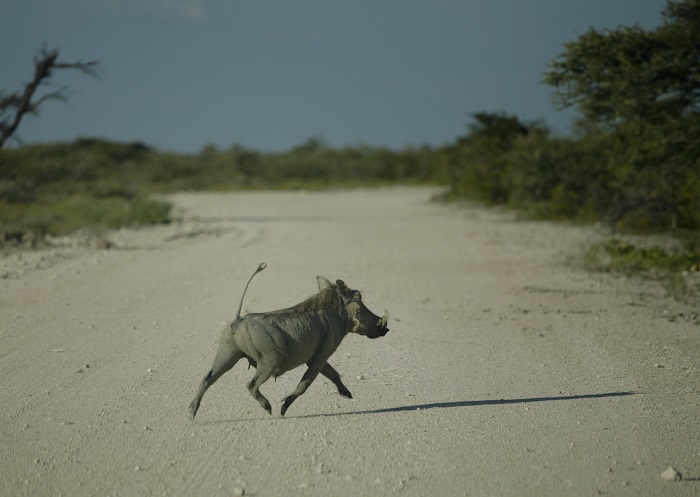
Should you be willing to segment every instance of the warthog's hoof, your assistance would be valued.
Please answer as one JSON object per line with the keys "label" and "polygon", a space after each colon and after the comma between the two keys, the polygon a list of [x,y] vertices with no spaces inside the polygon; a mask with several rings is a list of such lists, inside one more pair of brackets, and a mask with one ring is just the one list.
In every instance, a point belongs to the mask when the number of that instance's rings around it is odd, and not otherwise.
{"label": "warthog's hoof", "polygon": [[198,407],[194,401],[190,404],[189,409],[189,416],[191,421],[194,421],[195,417],[197,413]]}
{"label": "warthog's hoof", "polygon": [[289,397],[285,398],[281,408],[281,416],[284,416],[286,412],[292,403],[292,402],[296,399],[292,397]]}

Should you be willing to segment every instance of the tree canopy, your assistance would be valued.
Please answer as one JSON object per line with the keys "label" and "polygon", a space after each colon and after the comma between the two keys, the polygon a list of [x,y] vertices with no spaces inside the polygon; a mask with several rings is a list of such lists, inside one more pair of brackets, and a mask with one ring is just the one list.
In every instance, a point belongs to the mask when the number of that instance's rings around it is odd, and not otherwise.
{"label": "tree canopy", "polygon": [[551,62],[543,80],[555,88],[554,102],[563,107],[578,106],[586,125],[601,125],[609,129],[632,120],[652,122],[697,116],[700,106],[700,0],[671,1],[662,12],[663,22],[656,30],[646,31],[638,26],[622,27],[612,30],[589,30],[574,41],[567,43],[564,52]]}
{"label": "tree canopy", "polygon": [[700,203],[698,199],[700,179],[700,0],[669,0],[662,13],[662,23],[658,28],[648,31],[636,26],[605,30],[590,29],[576,40],[565,45],[565,51],[551,62],[544,81],[555,88],[554,101],[562,107],[576,106],[581,112],[581,129],[589,136],[599,133],[609,134],[612,139],[608,157],[612,191],[616,206],[612,221],[632,216],[651,225],[697,229],[700,222]]}

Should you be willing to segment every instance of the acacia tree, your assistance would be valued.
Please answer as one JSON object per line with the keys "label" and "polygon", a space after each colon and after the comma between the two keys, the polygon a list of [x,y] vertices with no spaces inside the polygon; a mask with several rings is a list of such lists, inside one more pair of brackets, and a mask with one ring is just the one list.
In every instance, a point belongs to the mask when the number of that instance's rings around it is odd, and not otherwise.
{"label": "acacia tree", "polygon": [[67,87],[63,86],[38,96],[40,87],[53,86],[52,77],[56,70],[75,70],[92,77],[99,78],[98,67],[99,61],[95,60],[89,61],[63,62],[58,60],[60,50],[56,49],[49,50],[45,44],[34,59],[34,74],[32,80],[24,85],[22,89],[10,94],[0,91],[0,149],[4,144],[14,134],[26,114],[37,115],[41,105],[50,100],[68,101],[68,94]]}
{"label": "acacia tree", "polygon": [[621,27],[614,30],[589,30],[575,41],[565,44],[566,50],[550,63],[550,70],[545,73],[545,82],[555,87],[554,101],[562,107],[578,106],[588,124],[593,124],[614,127],[633,119],[652,120],[683,117],[700,111],[700,0],[669,0],[663,12],[663,25],[652,31],[646,31],[639,26]]}
{"label": "acacia tree", "polygon": [[589,135],[604,133],[614,135],[615,146],[611,151],[612,180],[615,184],[608,214],[613,222],[632,216],[636,221],[645,220],[651,229],[655,226],[700,228],[700,78],[700,0],[669,0],[662,13],[663,22],[658,28],[648,31],[636,26],[605,30],[590,29],[576,40],[565,45],[565,51],[551,62],[544,81],[555,88],[554,101],[561,107],[577,107],[582,114],[581,129]]}

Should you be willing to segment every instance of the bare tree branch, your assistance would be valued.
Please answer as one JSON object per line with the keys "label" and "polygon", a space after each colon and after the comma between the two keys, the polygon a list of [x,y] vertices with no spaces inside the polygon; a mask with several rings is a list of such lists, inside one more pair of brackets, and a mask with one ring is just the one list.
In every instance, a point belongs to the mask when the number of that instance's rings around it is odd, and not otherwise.
{"label": "bare tree branch", "polygon": [[45,101],[50,100],[58,100],[63,102],[67,102],[68,98],[67,92],[67,88],[64,87],[56,91],[48,93],[44,95],[35,101],[30,103],[28,107],[27,112],[33,114],[38,114],[38,109]]}
{"label": "bare tree branch", "polygon": [[99,66],[99,60],[68,62],[58,61],[59,49],[49,49],[45,44],[39,51],[38,55],[34,57],[34,76],[31,82],[25,84],[23,89],[10,94],[0,93],[0,149],[16,131],[24,115],[28,113],[36,115],[41,105],[49,100],[68,101],[67,86],[35,98],[35,94],[40,86],[50,85],[53,71],[65,69],[78,71],[93,78],[100,79]]}

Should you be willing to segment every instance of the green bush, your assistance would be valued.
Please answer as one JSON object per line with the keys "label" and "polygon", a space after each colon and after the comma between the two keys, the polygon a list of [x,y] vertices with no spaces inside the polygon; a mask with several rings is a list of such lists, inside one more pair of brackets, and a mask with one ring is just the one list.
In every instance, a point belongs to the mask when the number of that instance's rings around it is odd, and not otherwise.
{"label": "green bush", "polygon": [[129,202],[129,214],[122,226],[134,224],[137,225],[160,224],[168,223],[170,219],[171,204],[167,202],[141,197],[137,197]]}
{"label": "green bush", "polygon": [[618,272],[629,274],[651,271],[677,272],[686,271],[694,271],[700,268],[700,252],[694,252],[683,250],[669,251],[659,247],[643,248],[618,239],[613,239],[591,248],[591,261],[595,263],[598,270]]}

